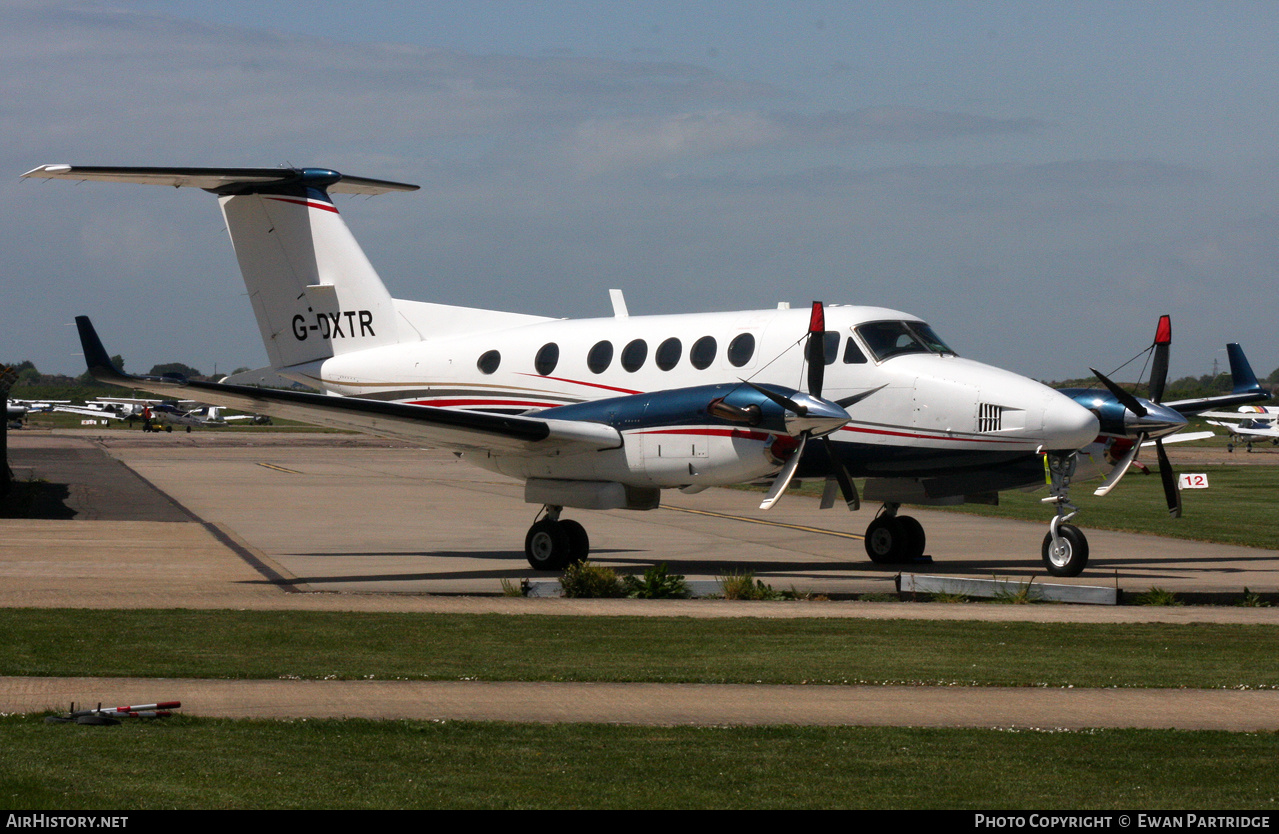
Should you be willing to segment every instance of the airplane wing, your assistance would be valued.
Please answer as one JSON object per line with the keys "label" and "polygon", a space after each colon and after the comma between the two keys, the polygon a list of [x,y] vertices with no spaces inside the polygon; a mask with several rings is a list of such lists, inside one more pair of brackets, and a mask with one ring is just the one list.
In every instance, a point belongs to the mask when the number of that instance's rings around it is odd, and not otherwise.
{"label": "airplane wing", "polygon": [[[1217,436],[1215,432],[1209,431],[1201,431],[1203,432],[1179,433],[1161,438],[1164,444],[1187,442],[1206,439]],[[1155,446],[1157,441],[1152,440],[1142,442],[1142,447]]]}
{"label": "airplane wing", "polygon": [[125,419],[121,414],[115,412],[102,409],[93,409],[85,407],[69,405],[59,405],[51,409],[55,412],[60,412],[76,414],[81,416],[119,420]]}
{"label": "airplane wing", "polygon": [[624,441],[614,428],[599,423],[452,410],[436,407],[188,380],[177,377],[149,377],[128,375],[113,366],[107,352],[87,316],[77,316],[76,321],[89,371],[99,381],[147,390],[166,395],[201,393],[199,400],[265,415],[458,450],[500,450],[510,453],[544,454],[555,449],[572,452],[620,448]]}

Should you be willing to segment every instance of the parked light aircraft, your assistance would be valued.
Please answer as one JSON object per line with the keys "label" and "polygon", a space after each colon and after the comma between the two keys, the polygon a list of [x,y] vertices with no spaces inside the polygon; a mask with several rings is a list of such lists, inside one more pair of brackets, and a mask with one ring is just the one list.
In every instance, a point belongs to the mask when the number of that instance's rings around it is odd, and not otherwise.
{"label": "parked light aircraft", "polygon": [[[1086,539],[1072,524],[1067,491],[1082,449],[1098,444],[1096,462],[1118,438],[1160,437],[1183,426],[1123,391],[1096,392],[1090,408],[1035,381],[958,356],[923,320],[905,313],[876,307],[844,306],[631,317],[618,291],[610,319],[564,320],[392,298],[344,223],[330,195],[416,191],[418,186],[342,175],[325,169],[119,168],[45,165],[23,176],[202,188],[217,195],[273,370],[326,393],[316,394],[167,378],[127,377],[114,366],[87,317],[77,318],[87,363],[97,378],[167,394],[179,391],[244,410],[404,439],[453,450],[475,464],[525,481],[525,501],[544,507],[525,537],[525,555],[535,569],[559,569],[589,554],[589,537],[580,523],[560,517],[564,508],[653,510],[664,488],[691,491],[777,476],[761,507],[772,507],[795,476],[826,478],[825,507],[839,495],[854,510],[862,500],[851,477],[866,478],[865,497],[884,506],[866,532],[866,551],[874,562],[903,562],[923,555],[926,535],[918,521],[897,512],[901,505],[996,500],[998,491],[1043,483],[1048,469],[1057,513],[1043,544],[1045,564],[1055,575],[1076,575],[1088,561]],[[1114,436],[1099,438],[1101,413],[1111,419],[1119,404]],[[1116,481],[1131,457],[1107,465]]]}
{"label": "parked light aircraft", "polygon": [[1237,413],[1210,411],[1206,412],[1201,416],[1215,418],[1207,420],[1209,424],[1224,428],[1229,432],[1232,440],[1227,449],[1232,452],[1236,443],[1244,443],[1248,452],[1252,451],[1253,443],[1269,441],[1275,445],[1279,445],[1279,407],[1269,406],[1240,406]]}

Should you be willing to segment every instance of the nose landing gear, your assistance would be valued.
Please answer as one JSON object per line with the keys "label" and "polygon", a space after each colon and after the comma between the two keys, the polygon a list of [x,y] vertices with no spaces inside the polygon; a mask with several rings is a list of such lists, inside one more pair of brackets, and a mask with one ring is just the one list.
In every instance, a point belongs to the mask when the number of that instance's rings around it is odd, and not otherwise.
{"label": "nose landing gear", "polygon": [[1071,577],[1079,575],[1086,567],[1090,555],[1087,539],[1079,528],[1067,522],[1075,516],[1077,508],[1069,502],[1069,485],[1076,469],[1077,455],[1073,453],[1064,455],[1048,453],[1045,457],[1050,483],[1050,495],[1042,502],[1055,504],[1057,514],[1050,523],[1049,533],[1045,536],[1041,551],[1046,568],[1052,576]]}

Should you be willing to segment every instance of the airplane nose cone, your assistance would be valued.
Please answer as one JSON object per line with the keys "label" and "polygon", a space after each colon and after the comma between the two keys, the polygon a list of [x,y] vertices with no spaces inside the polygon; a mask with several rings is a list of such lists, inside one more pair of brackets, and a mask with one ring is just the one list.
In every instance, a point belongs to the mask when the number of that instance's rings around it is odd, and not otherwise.
{"label": "airplane nose cone", "polygon": [[1044,409],[1044,447],[1049,450],[1060,451],[1081,449],[1096,439],[1100,430],[1100,422],[1094,414],[1068,397],[1054,392],[1054,396]]}

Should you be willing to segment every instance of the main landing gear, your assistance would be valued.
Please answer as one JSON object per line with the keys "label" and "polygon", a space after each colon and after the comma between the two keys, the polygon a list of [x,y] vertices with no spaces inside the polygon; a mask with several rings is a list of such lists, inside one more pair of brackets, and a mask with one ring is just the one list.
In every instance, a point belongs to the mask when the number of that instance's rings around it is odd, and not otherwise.
{"label": "main landing gear", "polygon": [[922,526],[914,517],[897,515],[899,504],[886,502],[881,512],[868,526],[865,535],[865,547],[870,560],[878,564],[886,564],[925,561],[924,552],[926,544],[926,536]]}
{"label": "main landing gear", "polygon": [[544,508],[546,515],[531,526],[526,536],[525,549],[527,559],[534,569],[548,571],[560,571],[573,563],[585,561],[589,554],[589,537],[584,527],[576,521],[559,519],[562,506],[546,505]]}
{"label": "main landing gear", "polygon": [[1056,505],[1056,515],[1050,523],[1050,530],[1043,540],[1042,555],[1047,571],[1053,576],[1070,577],[1079,575],[1087,565],[1089,554],[1088,541],[1079,528],[1067,522],[1077,513],[1077,508],[1069,502],[1069,485],[1076,468],[1077,458],[1075,454],[1061,455],[1049,453],[1045,458],[1050,480],[1050,496],[1041,500]]}

